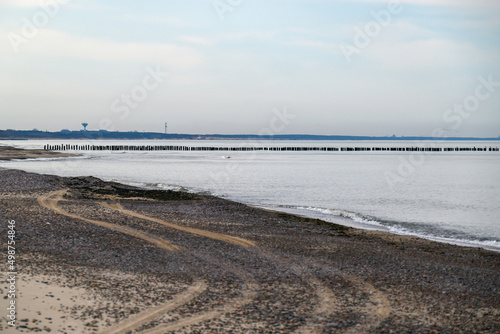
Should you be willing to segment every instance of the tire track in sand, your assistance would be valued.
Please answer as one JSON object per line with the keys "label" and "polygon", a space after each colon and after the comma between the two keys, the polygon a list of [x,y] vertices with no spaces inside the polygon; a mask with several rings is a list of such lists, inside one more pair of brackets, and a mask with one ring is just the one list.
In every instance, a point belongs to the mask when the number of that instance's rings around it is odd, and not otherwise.
{"label": "tire track in sand", "polygon": [[[388,317],[391,311],[390,304],[384,293],[377,289],[371,284],[357,277],[341,275],[342,278],[354,284],[359,289],[371,295],[366,306],[355,307],[356,310],[362,312],[365,316],[365,320],[353,327],[347,329],[342,333],[349,334],[371,333]],[[316,278],[308,278],[308,284],[313,287],[318,298],[318,304],[312,314],[308,319],[308,323],[298,328],[294,333],[322,333],[324,326],[321,322],[329,317],[333,314],[342,310],[342,303],[341,299],[336,297],[332,290],[324,285]]]}
{"label": "tire track in sand", "polygon": [[185,232],[229,243],[240,246],[247,247],[253,247],[256,245],[255,242],[245,239],[228,235],[213,232],[189,227],[186,227],[167,222],[160,219],[155,218],[143,215],[139,213],[129,210],[123,208],[119,203],[115,204],[111,204],[104,202],[100,202],[101,205],[109,209],[115,210],[127,215],[142,219],[147,220],[172,228]]}
{"label": "tire track in sand", "polygon": [[[247,278],[244,283],[242,291],[240,296],[230,301],[224,306],[182,318],[174,322],[145,331],[141,333],[160,333],[181,328],[217,318],[224,314],[229,313],[251,302],[256,296],[259,287],[253,278],[249,278],[249,273],[243,270],[244,274],[238,273],[240,270],[232,270],[231,271]],[[151,242],[160,247],[165,249],[172,250],[185,249],[178,246],[173,245],[162,239],[131,228],[85,218],[68,212],[57,205],[63,198],[68,189],[55,191],[39,197],[38,201],[41,206],[63,215],[88,222],[139,238]],[[173,302],[145,311],[139,315],[103,332],[103,334],[120,333],[127,333],[152,320],[186,303],[195,298],[208,287],[203,282],[202,290],[185,299],[181,296]],[[148,217],[123,208],[118,204],[112,205],[105,203],[100,204],[107,208],[120,211],[128,215],[162,224],[179,230],[246,247],[256,246],[254,242],[244,239],[207,231],[192,228],[184,227],[165,222],[159,219]]]}
{"label": "tire track in sand", "polygon": [[[203,322],[215,320],[225,315],[233,312],[252,302],[255,298],[260,290],[260,286],[254,275],[249,272],[240,265],[230,260],[219,258],[217,262],[212,265],[217,266],[240,278],[242,285],[241,291],[238,296],[225,302],[224,306],[219,306],[203,311],[185,316],[173,321],[160,324],[153,328],[139,332],[142,334],[162,334],[171,331],[179,330],[189,326],[197,325]],[[203,261],[212,262],[211,256],[206,254],[199,254],[197,255],[190,253],[194,256]]]}
{"label": "tire track in sand", "polygon": [[344,333],[348,334],[369,333],[373,332],[390,314],[391,310],[390,302],[389,301],[383,292],[377,289],[371,284],[359,277],[349,276],[348,279],[371,296],[366,306],[357,308],[366,315],[366,321],[348,329]]}
{"label": "tire track in sand", "polygon": [[103,334],[124,334],[131,331],[152,320],[164,314],[165,313],[175,309],[184,304],[186,304],[206,290],[207,284],[202,281],[197,281],[184,292],[178,295],[174,296],[174,298],[168,302],[164,304],[140,313],[132,318],[125,320],[117,325],[100,332]]}
{"label": "tire track in sand", "polygon": [[63,195],[67,193],[68,189],[64,189],[62,190],[54,191],[47,194],[43,195],[38,198],[38,203],[43,207],[68,217],[81,220],[125,234],[147,241],[163,249],[171,251],[184,250],[185,248],[173,244],[159,237],[128,227],[90,219],[74,214],[68,212],[57,205],[59,201],[63,200]]}
{"label": "tire track in sand", "polygon": [[203,312],[182,318],[172,323],[159,326],[150,330],[142,331],[143,334],[162,334],[168,331],[173,331],[192,325],[217,318],[224,314],[232,312],[238,308],[242,307],[252,301],[256,295],[258,287],[256,283],[247,281],[245,282],[241,296],[234,299],[226,305],[207,312]]}
{"label": "tire track in sand", "polygon": [[283,264],[298,278],[312,289],[317,298],[312,312],[304,316],[307,322],[294,330],[293,333],[322,333],[325,326],[325,322],[336,312],[340,309],[340,304],[339,300],[332,290],[318,279],[315,275],[311,273],[309,266],[305,267],[298,264],[302,261],[297,261],[266,251],[259,251],[258,255],[269,262]]}
{"label": "tire track in sand", "polygon": [[332,289],[325,285],[315,275],[311,275],[309,271],[303,267],[298,266],[297,263],[277,255],[265,252],[260,254],[265,258],[271,262],[276,262],[284,264],[296,275],[304,280],[311,287],[318,298],[314,309],[311,314],[307,317],[307,323],[297,328],[293,333],[321,333],[324,331],[325,323],[336,313],[342,312],[344,310],[353,308],[357,311],[365,314],[365,320],[353,327],[344,330],[339,332],[348,334],[371,333],[390,315],[391,311],[390,303],[385,294],[366,281],[359,277],[351,275],[347,275],[339,272],[338,275],[346,281],[353,283],[356,288],[367,293],[370,297],[365,306],[346,306],[342,296],[337,296]]}
{"label": "tire track in sand", "polygon": [[321,333],[324,326],[320,322],[327,319],[331,314],[335,313],[338,309],[338,302],[336,297],[332,290],[324,285],[316,278],[309,278],[307,281],[310,286],[314,289],[319,301],[311,316],[309,318],[308,323],[300,327],[293,332],[296,333]]}

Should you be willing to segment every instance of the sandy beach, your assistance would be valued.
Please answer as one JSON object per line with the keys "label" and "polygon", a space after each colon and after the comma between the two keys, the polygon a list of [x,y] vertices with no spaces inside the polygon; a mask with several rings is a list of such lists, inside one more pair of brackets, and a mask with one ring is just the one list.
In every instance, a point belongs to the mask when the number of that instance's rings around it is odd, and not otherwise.
{"label": "sandy beach", "polygon": [[103,333],[500,333],[500,254],[477,248],[467,248],[406,236],[354,229],[317,220],[262,210],[215,197],[168,191],[146,190],[104,181],[91,177],[67,178],[29,173],[15,170],[0,170],[0,226],[3,277],[7,276],[9,221],[15,221],[15,271],[16,307],[15,329],[8,324],[9,286],[4,280],[2,287],[0,332]]}
{"label": "sandy beach", "polygon": [[50,151],[39,149],[29,149],[29,150],[11,147],[9,146],[0,146],[0,161],[4,161],[20,159],[27,159],[50,158],[61,158],[77,156],[75,154],[65,153],[60,152]]}

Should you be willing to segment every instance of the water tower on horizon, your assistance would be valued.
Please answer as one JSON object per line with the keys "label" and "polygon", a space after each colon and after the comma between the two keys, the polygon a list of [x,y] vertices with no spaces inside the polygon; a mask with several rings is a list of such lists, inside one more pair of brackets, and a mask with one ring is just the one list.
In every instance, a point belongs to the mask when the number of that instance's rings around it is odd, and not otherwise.
{"label": "water tower on horizon", "polygon": [[87,129],[88,123],[84,123],[86,122],[80,124],[84,127],[83,131],[87,131]]}

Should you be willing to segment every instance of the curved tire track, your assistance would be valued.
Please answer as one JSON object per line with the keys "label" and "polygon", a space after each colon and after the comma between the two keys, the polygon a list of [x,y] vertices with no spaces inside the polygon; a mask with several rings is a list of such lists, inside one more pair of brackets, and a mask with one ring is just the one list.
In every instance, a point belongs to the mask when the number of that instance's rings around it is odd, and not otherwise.
{"label": "curved tire track", "polygon": [[147,220],[172,228],[185,232],[229,243],[245,247],[253,247],[256,245],[255,242],[246,239],[213,232],[194,228],[186,227],[167,222],[157,218],[149,217],[133,211],[125,209],[119,204],[109,204],[105,202],[100,202],[101,205],[109,209],[115,210],[127,215],[142,219]]}
{"label": "curved tire track", "polygon": [[308,323],[298,328],[294,333],[321,333],[324,325],[320,324],[320,321],[328,318],[332,314],[338,310],[338,301],[335,295],[331,289],[327,287],[323,284],[316,278],[309,278],[308,281],[309,285],[314,288],[316,294],[318,298],[319,302],[316,308],[313,313],[309,318]]}
{"label": "curved tire track", "polygon": [[[234,312],[235,310],[248,304],[255,298],[260,287],[254,276],[240,265],[226,259],[219,258],[219,260],[214,265],[224,268],[232,268],[227,271],[240,278],[243,283],[243,287],[239,296],[227,301],[225,305],[217,307],[207,311],[203,311],[186,316],[171,322],[159,325],[154,328],[141,332],[145,334],[162,334],[169,331],[175,331],[190,326],[199,324],[203,322],[217,319],[226,314]],[[201,254],[195,255],[191,253],[194,256],[205,261],[212,262],[210,257],[205,254]]]}
{"label": "curved tire track", "polygon": [[333,314],[340,309],[340,301],[332,290],[324,284],[315,276],[304,270],[304,267],[299,266],[296,262],[279,255],[267,252],[260,252],[259,255],[270,262],[285,264],[293,273],[296,276],[313,289],[317,297],[317,301],[313,311],[306,316],[307,322],[293,331],[293,333],[321,333],[325,326],[324,322]]}
{"label": "curved tire track", "polygon": [[[334,313],[341,312],[344,308],[341,296],[337,297],[333,291],[322,283],[317,277],[306,273],[289,260],[272,254],[266,254],[254,249],[253,251],[271,262],[280,262],[288,267],[309,286],[313,289],[317,297],[316,305],[308,317],[307,323],[297,329],[295,333],[320,333],[324,328],[324,324]],[[162,324],[148,330],[143,331],[143,333],[154,334],[177,330],[203,322],[215,319],[233,311],[251,302],[256,295],[259,288],[257,283],[246,270],[234,270],[244,280],[244,286],[240,296],[233,299],[224,306],[190,315],[169,323]],[[390,303],[384,293],[368,282],[358,277],[339,274],[342,278],[353,283],[356,289],[370,294],[369,300],[365,304],[357,306],[347,306],[347,308],[365,314],[365,318],[357,325],[344,330],[343,333],[369,333],[379,326],[391,313]],[[68,190],[66,189],[49,193],[38,198],[40,205],[62,215],[92,223],[104,227],[148,241],[163,249],[178,250],[182,248],[160,238],[131,228],[100,221],[88,219],[68,212],[61,208],[57,204]],[[194,299],[208,287],[205,283],[198,282],[187,291],[168,303],[143,312],[138,315],[102,332],[106,334],[116,334],[129,332]],[[150,217],[125,209],[119,204],[100,203],[103,207],[117,211],[130,216],[158,223],[165,226],[193,234],[245,247],[253,247],[256,243],[245,239],[198,229],[176,225],[159,219]],[[229,265],[234,268],[235,263],[230,262]]]}
{"label": "curved tire track", "polygon": [[38,198],[38,203],[43,207],[68,217],[81,220],[125,234],[147,241],[165,250],[173,251],[184,250],[185,248],[173,244],[161,238],[135,229],[106,222],[89,219],[68,212],[57,205],[59,201],[63,200],[63,195],[67,193],[68,189],[59,190],[51,192]]}
{"label": "curved tire track", "polygon": [[252,282],[245,282],[242,294],[241,296],[234,299],[228,304],[224,306],[211,311],[203,312],[182,318],[172,323],[159,326],[153,329],[140,332],[146,334],[162,334],[168,331],[173,331],[192,325],[217,318],[224,314],[232,312],[238,308],[243,306],[251,302],[255,296],[258,288],[256,283]]}
{"label": "curved tire track", "polygon": [[383,292],[377,289],[371,284],[358,277],[350,276],[346,278],[370,295],[370,297],[366,306],[357,308],[358,310],[363,312],[366,316],[366,321],[346,330],[344,333],[348,334],[361,333],[369,333],[374,331],[391,313],[391,307],[389,301]]}
{"label": "curved tire track", "polygon": [[140,313],[132,318],[126,320],[111,328],[105,329],[101,334],[124,334],[131,331],[152,320],[164,314],[165,313],[175,309],[180,306],[189,302],[207,289],[207,284],[203,281],[198,281],[190,287],[184,292],[176,296],[170,301],[164,304]]}

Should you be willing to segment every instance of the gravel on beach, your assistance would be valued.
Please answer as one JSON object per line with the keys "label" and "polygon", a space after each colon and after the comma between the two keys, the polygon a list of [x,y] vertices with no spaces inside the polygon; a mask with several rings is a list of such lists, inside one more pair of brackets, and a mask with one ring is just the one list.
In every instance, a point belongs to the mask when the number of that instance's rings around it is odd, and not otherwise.
{"label": "gravel on beach", "polygon": [[[44,331],[80,333],[119,330],[125,323],[132,333],[280,333],[306,332],[329,333],[500,333],[500,253],[477,248],[468,248],[382,232],[359,230],[316,220],[256,208],[212,196],[142,189],[102,181],[93,177],[67,178],[29,173],[15,170],[0,170],[0,246],[2,254],[7,254],[8,220],[16,220],[17,273],[27,282],[49,286],[52,290],[34,298],[41,300],[55,299],[53,309],[32,310],[43,315],[35,319],[23,317],[23,309],[18,310],[18,332]],[[39,197],[67,188],[60,201],[50,197],[46,203],[53,204],[53,211],[40,205]],[[144,235],[176,245],[177,250],[162,249],[146,239]],[[217,237],[222,235],[256,243],[248,247]],[[71,327],[61,327],[50,314],[73,321]],[[76,292],[66,301],[57,295],[55,288]],[[7,300],[6,283],[2,288],[2,310]],[[0,331],[9,329],[3,313]],[[4,260],[2,272],[8,271]],[[205,235],[199,231],[213,232]]]}

